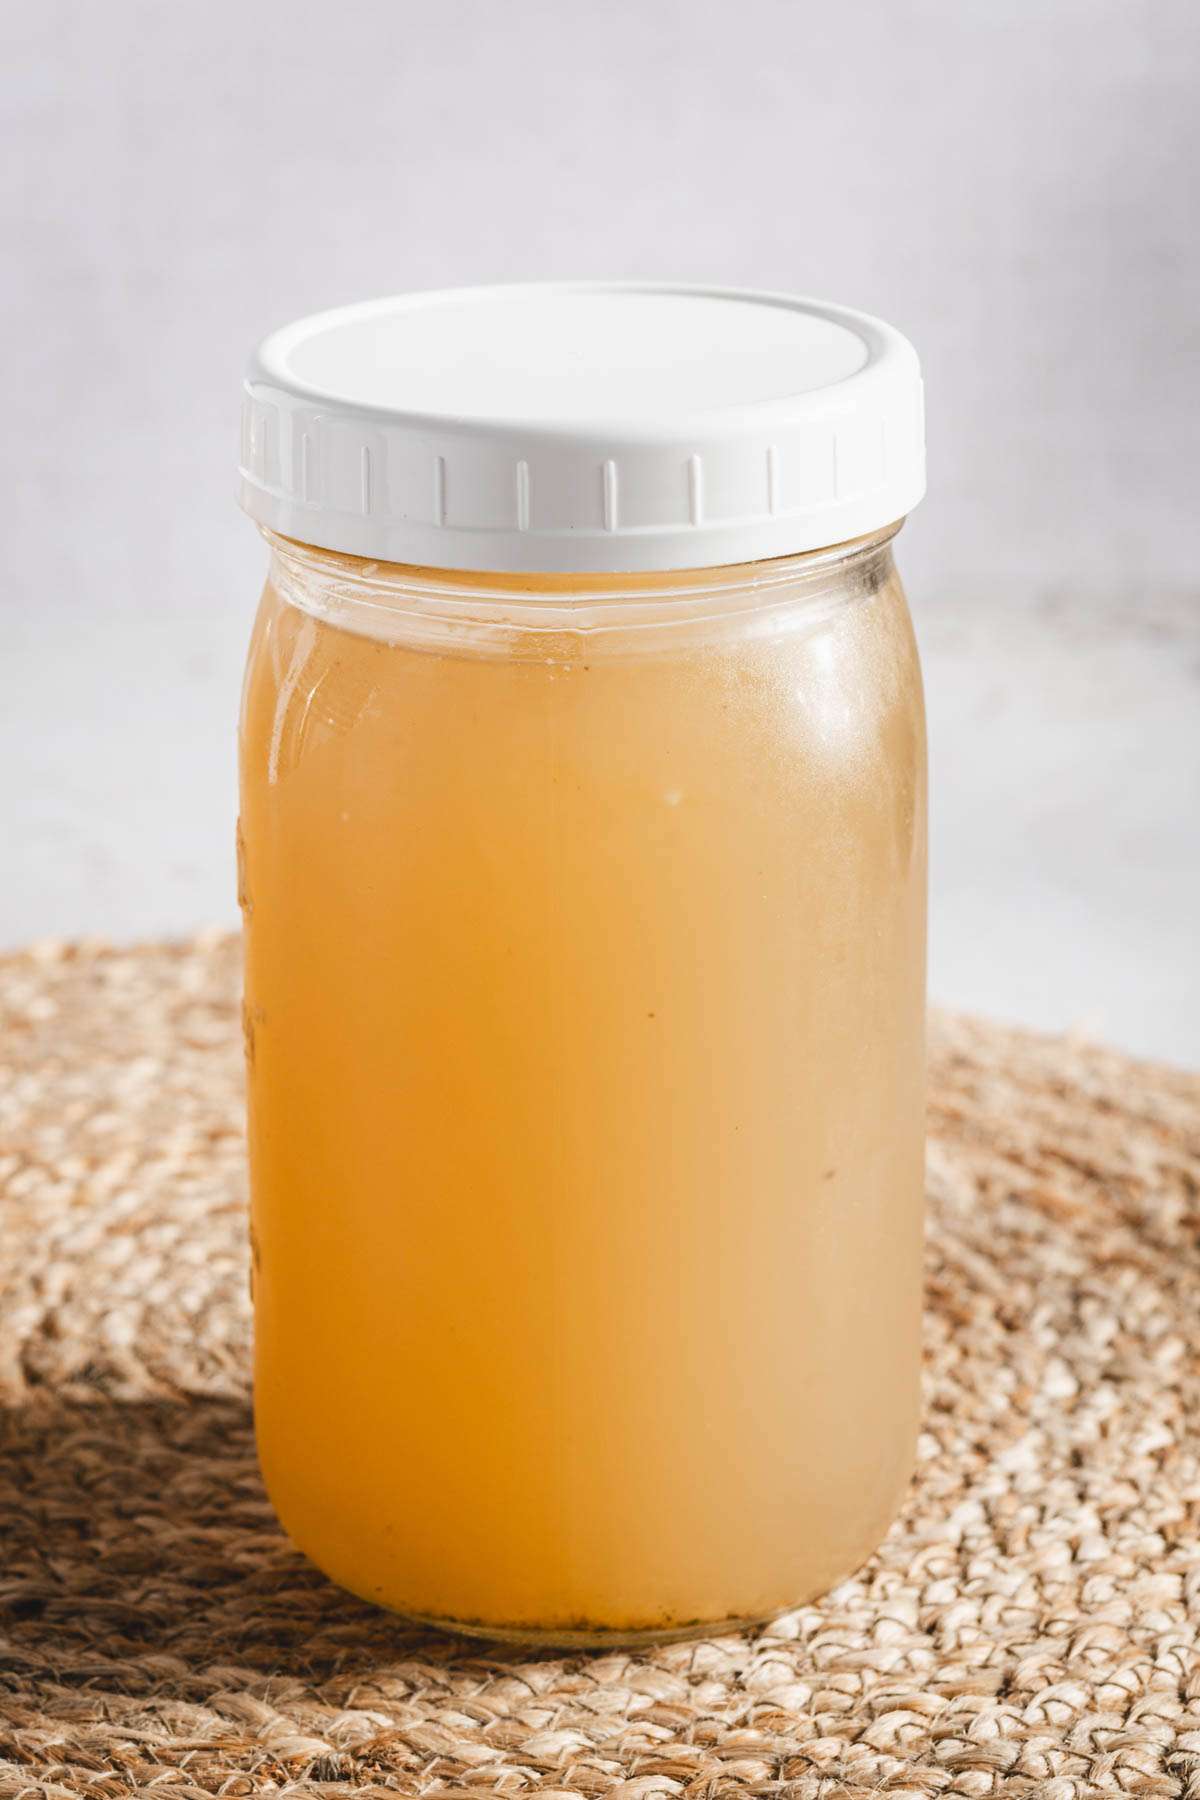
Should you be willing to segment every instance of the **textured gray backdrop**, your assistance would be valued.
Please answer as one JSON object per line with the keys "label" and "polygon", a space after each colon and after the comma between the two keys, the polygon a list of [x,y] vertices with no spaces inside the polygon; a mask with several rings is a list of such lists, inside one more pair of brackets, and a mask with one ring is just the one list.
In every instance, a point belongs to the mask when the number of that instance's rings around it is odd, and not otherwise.
{"label": "textured gray backdrop", "polygon": [[291,315],[396,288],[557,275],[665,276],[799,289],[879,311],[914,337],[928,370],[931,494],[900,545],[927,661],[934,754],[933,995],[1046,1026],[1079,1023],[1132,1047],[1200,1063],[1200,629],[1195,538],[1200,402],[1197,368],[1200,9],[1184,0],[910,0],[820,7],[791,0],[387,1],[341,4],[45,0],[5,15],[1,176],[8,279],[0,287],[6,380],[0,455],[6,705],[0,710],[1,944],[81,930],[128,936],[232,919],[233,727],[239,666],[262,564],[258,542],[231,502],[240,368],[252,340]]}

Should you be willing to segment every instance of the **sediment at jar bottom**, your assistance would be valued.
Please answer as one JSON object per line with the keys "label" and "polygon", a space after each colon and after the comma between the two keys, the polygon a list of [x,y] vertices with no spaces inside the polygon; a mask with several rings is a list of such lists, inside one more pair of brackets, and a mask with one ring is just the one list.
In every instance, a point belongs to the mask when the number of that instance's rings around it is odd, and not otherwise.
{"label": "sediment at jar bottom", "polygon": [[360,1599],[389,1611],[408,1622],[452,1636],[537,1649],[571,1649],[597,1651],[636,1648],[712,1637],[759,1627],[817,1599],[859,1571],[870,1560],[900,1510],[911,1479],[911,1461],[902,1483],[888,1498],[879,1518],[857,1550],[846,1550],[841,1563],[774,1597],[726,1614],[684,1618],[647,1607],[641,1614],[618,1620],[576,1617],[538,1621],[449,1616],[417,1610],[395,1595],[380,1595],[377,1583],[369,1593],[322,1560],[322,1553],[312,1554],[291,1528],[285,1509],[274,1502],[279,1517],[300,1550],[337,1585]]}

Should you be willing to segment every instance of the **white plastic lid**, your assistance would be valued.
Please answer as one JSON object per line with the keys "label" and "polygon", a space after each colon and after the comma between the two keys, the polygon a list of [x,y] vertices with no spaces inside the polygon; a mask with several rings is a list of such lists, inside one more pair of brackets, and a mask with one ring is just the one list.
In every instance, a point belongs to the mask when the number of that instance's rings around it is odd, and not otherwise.
{"label": "white plastic lid", "polygon": [[244,387],[240,500],[252,518],[280,533],[325,548],[395,562],[464,570],[593,572],[704,568],[832,546],[885,526],[907,513],[924,493],[922,384],[911,344],[886,324],[855,311],[782,294],[646,284],[560,283],[408,294],[316,315],[269,335],[253,358]]}

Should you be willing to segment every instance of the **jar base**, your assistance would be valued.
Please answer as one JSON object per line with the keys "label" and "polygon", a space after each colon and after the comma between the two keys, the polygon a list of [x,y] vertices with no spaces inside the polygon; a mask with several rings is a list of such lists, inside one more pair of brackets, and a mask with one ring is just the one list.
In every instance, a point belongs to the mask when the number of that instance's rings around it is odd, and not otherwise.
{"label": "jar base", "polygon": [[526,1648],[532,1651],[560,1649],[597,1651],[646,1648],[670,1643],[711,1638],[762,1627],[791,1608],[779,1607],[763,1614],[714,1620],[697,1620],[685,1624],[639,1629],[592,1627],[582,1625],[577,1628],[493,1625],[401,1610],[397,1615],[410,1623],[451,1635]]}

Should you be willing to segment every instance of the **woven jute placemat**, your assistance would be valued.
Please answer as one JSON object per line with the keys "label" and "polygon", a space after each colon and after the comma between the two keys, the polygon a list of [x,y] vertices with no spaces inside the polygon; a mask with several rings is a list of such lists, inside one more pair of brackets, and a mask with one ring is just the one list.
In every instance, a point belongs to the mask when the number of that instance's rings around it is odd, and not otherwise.
{"label": "woven jute placemat", "polygon": [[249,1327],[236,946],[217,938],[132,952],[50,948],[0,964],[3,1028],[0,1385],[0,1797],[380,1792],[453,1795],[787,1796],[794,1800],[875,1795],[1200,1795],[1200,1081],[1083,1044],[1043,1040],[953,1019],[933,1023],[926,1413],[919,1468],[906,1509],[876,1558],[824,1600],[759,1631],[639,1653],[531,1655],[429,1636],[345,1596],[300,1559],[274,1522],[256,1473],[247,1385]]}

